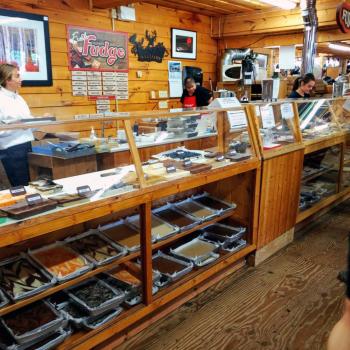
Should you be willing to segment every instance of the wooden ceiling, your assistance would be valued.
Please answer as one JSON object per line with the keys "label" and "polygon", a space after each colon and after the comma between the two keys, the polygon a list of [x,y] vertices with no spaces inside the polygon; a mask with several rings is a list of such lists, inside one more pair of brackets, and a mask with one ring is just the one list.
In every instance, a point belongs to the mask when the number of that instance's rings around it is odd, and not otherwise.
{"label": "wooden ceiling", "polygon": [[[144,2],[176,9],[188,11],[205,15],[214,16],[228,15],[231,14],[252,12],[258,10],[264,10],[272,7],[257,0],[170,0],[145,0]],[[106,9],[109,8],[115,8],[121,5],[127,5],[137,2],[134,0],[91,0],[94,8]],[[298,0],[292,0],[298,3]]]}

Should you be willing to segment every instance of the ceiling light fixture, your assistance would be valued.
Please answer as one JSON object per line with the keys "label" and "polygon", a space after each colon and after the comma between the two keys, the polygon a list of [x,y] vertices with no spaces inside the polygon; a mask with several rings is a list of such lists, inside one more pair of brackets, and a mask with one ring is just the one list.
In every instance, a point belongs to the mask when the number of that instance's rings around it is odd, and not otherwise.
{"label": "ceiling light fixture", "polygon": [[331,49],[337,50],[339,51],[350,52],[350,46],[329,43],[328,47]]}
{"label": "ceiling light fixture", "polygon": [[290,0],[260,0],[260,2],[261,2],[287,10],[290,10],[295,8],[297,4],[294,1]]}

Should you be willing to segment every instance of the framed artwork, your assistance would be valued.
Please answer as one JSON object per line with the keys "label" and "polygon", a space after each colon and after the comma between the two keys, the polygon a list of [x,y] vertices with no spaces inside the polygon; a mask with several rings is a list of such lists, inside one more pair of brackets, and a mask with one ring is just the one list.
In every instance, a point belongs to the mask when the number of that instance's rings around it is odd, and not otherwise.
{"label": "framed artwork", "polygon": [[196,59],[197,47],[197,33],[193,31],[189,31],[180,29],[172,28],[171,31],[171,37],[172,43],[171,54],[172,58]]}
{"label": "framed artwork", "polygon": [[48,17],[46,16],[31,14],[8,10],[0,9],[0,63],[10,63],[18,66],[21,76],[23,86],[48,86],[52,85],[52,73],[50,49],[50,43],[48,23]]}

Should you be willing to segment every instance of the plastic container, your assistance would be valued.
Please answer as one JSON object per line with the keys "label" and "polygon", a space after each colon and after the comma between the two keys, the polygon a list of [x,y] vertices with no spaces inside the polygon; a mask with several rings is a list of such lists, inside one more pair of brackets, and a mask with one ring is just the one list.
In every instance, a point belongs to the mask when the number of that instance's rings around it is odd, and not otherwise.
{"label": "plastic container", "polygon": [[105,225],[99,227],[99,229],[102,233],[104,235],[109,239],[121,246],[125,248],[129,252],[134,252],[140,250],[140,236],[139,231],[130,225],[127,221],[122,219],[122,220]]}
{"label": "plastic container", "polygon": [[[175,234],[180,230],[176,227],[166,222],[160,218],[154,215],[153,214],[151,218],[152,220],[152,237],[155,243],[157,241],[166,239]],[[126,219],[129,224],[134,227],[135,227],[136,230],[140,231],[140,219],[139,215],[136,215],[129,217]]]}
{"label": "plastic container", "polygon": [[96,317],[90,317],[86,318],[82,321],[82,325],[85,329],[92,330],[97,328],[112,320],[121,314],[124,310],[122,307],[117,307],[117,308],[113,310]]}
{"label": "plastic container", "polygon": [[175,208],[189,215],[194,218],[203,222],[208,221],[220,215],[220,214],[219,210],[217,210],[210,208],[206,207],[199,203],[194,201],[193,200],[192,198],[188,198],[184,200],[179,202],[174,203]]}
{"label": "plastic container", "polygon": [[193,217],[176,209],[173,204],[167,204],[163,206],[153,210],[153,214],[171,225],[176,228],[180,231],[185,231],[191,229],[196,226],[202,222],[200,220]]}
{"label": "plastic container", "polygon": [[247,244],[247,242],[245,240],[241,239],[238,240],[233,242],[228,242],[224,244],[221,248],[221,250],[225,252],[229,252],[231,253],[236,252],[240,250],[246,246]]}
{"label": "plastic container", "polygon": [[85,273],[93,268],[93,264],[84,257],[69,247],[60,242],[55,243],[35,250],[29,250],[28,253],[32,259],[33,259],[49,273],[55,277],[58,282],[63,282],[79,276]]}
{"label": "plastic container", "polygon": [[[30,297],[47,289],[57,281],[51,275],[47,273],[36,264],[28,258],[25,254],[21,253],[20,256],[10,258],[0,262],[0,286],[9,298],[15,302],[22,299]],[[0,292],[0,307],[4,306],[1,303],[3,293]]]}
{"label": "plastic container", "polygon": [[74,250],[78,252],[82,255],[88,260],[96,266],[107,264],[124,256],[127,254],[127,250],[119,245],[109,240],[105,237],[100,234],[98,230],[90,230],[82,234],[72,237],[67,238],[64,242],[70,247]]}
{"label": "plastic container", "polygon": [[193,200],[205,206],[219,211],[219,215],[222,215],[233,211],[237,206],[235,203],[229,203],[216,198],[212,196],[205,192],[205,193],[198,195],[192,197]]}
{"label": "plastic container", "polygon": [[[4,327],[9,333],[16,343],[20,344],[27,344],[33,342],[38,342],[42,340],[47,336],[61,328],[64,323],[64,319],[62,315],[46,301],[40,301],[6,315],[1,318],[1,322]],[[21,320],[26,321],[27,319],[31,319],[30,326],[31,328],[26,331],[22,331],[25,326],[20,325]],[[38,317],[41,311],[41,315],[46,312],[46,317],[49,321],[43,324],[46,320],[39,321]],[[33,324],[34,319],[37,321],[37,325]],[[13,328],[17,326],[17,330]],[[29,328],[29,321],[28,326]]]}
{"label": "plastic container", "polygon": [[[235,241],[239,239],[244,235],[246,231],[246,227],[236,227],[218,223],[206,227],[202,229],[202,233],[203,232],[210,234],[210,237],[217,237],[221,238],[225,240],[225,242],[231,242]],[[208,235],[207,234],[205,238],[206,238],[210,239]]]}
{"label": "plastic container", "polygon": [[[98,316],[112,309],[116,308],[123,302],[125,298],[125,294],[121,290],[117,290],[111,287],[107,284],[102,281],[95,278],[92,278],[74,287],[70,288],[66,291],[73,302],[87,311],[90,316]],[[87,301],[84,295],[84,300],[82,296],[85,289],[85,294],[90,298],[94,296],[97,297],[98,295],[104,297],[108,297],[108,300],[101,300],[101,303],[97,300],[91,300]],[[107,296],[109,293],[110,297]],[[106,295],[100,294],[102,293]]]}

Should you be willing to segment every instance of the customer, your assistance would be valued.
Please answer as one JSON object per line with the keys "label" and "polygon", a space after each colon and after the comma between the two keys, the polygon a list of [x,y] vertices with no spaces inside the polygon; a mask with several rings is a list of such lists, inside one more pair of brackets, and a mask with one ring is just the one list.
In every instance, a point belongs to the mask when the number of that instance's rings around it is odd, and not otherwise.
{"label": "customer", "polygon": [[[33,138],[32,130],[18,130],[0,131],[0,157],[10,182],[12,186],[27,185],[29,180],[29,176],[27,155],[31,148],[31,142]],[[6,64],[0,64],[0,123],[10,124],[18,121],[24,118],[31,118],[31,114],[28,106],[25,101],[17,92],[21,85],[21,80],[19,72],[16,66],[4,63]]]}
{"label": "customer", "polygon": [[212,95],[210,91],[196,84],[194,79],[190,77],[187,77],[184,82],[185,86],[181,99],[181,103],[182,103],[184,108],[193,108],[197,107],[208,106],[213,99]]}
{"label": "customer", "polygon": [[[334,327],[330,334],[328,342],[327,350],[350,350],[350,280],[347,278],[347,284],[343,316],[337,323]],[[348,273],[350,270],[350,237],[348,237],[349,250],[348,253]]]}
{"label": "customer", "polygon": [[312,73],[308,73],[303,76],[296,79],[294,83],[292,92],[289,96],[289,98],[310,98],[310,93],[314,87],[315,85],[315,78],[313,74]]}

